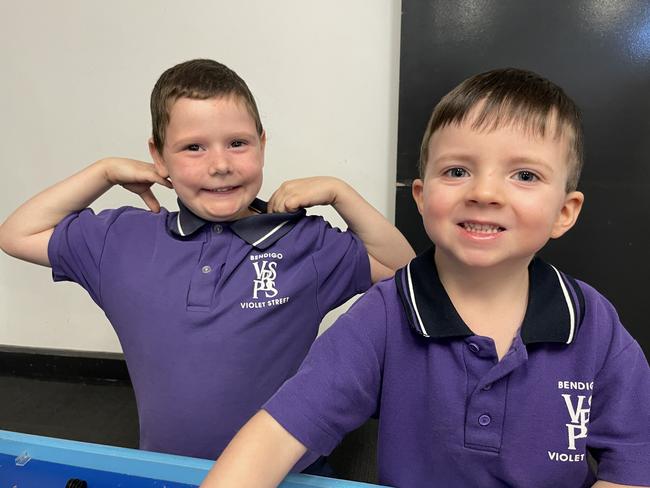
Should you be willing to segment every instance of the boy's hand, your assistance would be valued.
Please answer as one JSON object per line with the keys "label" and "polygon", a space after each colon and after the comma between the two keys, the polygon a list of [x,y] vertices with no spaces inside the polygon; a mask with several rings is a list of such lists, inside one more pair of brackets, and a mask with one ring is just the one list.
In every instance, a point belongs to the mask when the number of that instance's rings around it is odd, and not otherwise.
{"label": "boy's hand", "polygon": [[75,174],[37,194],[14,211],[0,227],[0,248],[8,254],[26,261],[50,267],[48,252],[49,241],[57,224],[70,213],[84,209],[107,191],[114,185],[118,184],[139,195],[150,209],[154,212],[160,211],[160,205],[150,189],[156,183],[172,189],[172,183],[158,174],[154,169],[154,165],[135,160],[116,158],[107,158],[96,162]]}
{"label": "boy's hand", "polygon": [[321,176],[286,181],[273,193],[268,203],[268,213],[281,212],[290,212],[317,205],[332,205],[347,224],[349,230],[353,232],[363,241],[369,256],[372,283],[393,275],[396,269],[408,263],[415,255],[409,243],[393,225],[349,185],[338,178]]}
{"label": "boy's hand", "polygon": [[343,181],[333,177],[318,176],[291,180],[284,182],[273,194],[268,202],[268,213],[294,212],[301,208],[306,208],[318,205],[335,205],[340,191],[346,185]]}
{"label": "boy's hand", "polygon": [[160,211],[160,205],[158,201],[151,190],[151,186],[156,183],[171,189],[173,186],[170,180],[159,175],[155,169],[153,164],[135,160],[123,158],[107,158],[100,162],[104,167],[106,179],[111,185],[120,185],[126,189],[140,196],[146,205],[151,211],[156,213]]}

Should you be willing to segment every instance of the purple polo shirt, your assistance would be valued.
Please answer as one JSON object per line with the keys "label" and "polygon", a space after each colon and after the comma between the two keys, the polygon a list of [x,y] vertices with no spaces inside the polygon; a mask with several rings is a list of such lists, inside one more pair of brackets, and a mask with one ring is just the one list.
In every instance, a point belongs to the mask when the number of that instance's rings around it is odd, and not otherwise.
{"label": "purple polo shirt", "polygon": [[529,304],[523,324],[508,353],[499,362],[493,340],[473,334],[458,315],[438,278],[431,250],[416,258],[394,278],[374,286],[314,344],[298,373],[263,407],[296,438],[315,452],[329,453],[347,432],[359,427],[369,416],[379,412],[378,466],[380,483],[398,487],[589,487],[595,480],[585,456],[589,450],[599,463],[599,478],[617,483],[650,485],[650,369],[640,347],[622,326],[612,305],[592,288],[565,275],[537,258],[531,263]]}
{"label": "purple polo shirt", "polygon": [[[330,310],[370,286],[369,261],[365,247],[354,234],[330,227],[322,218],[306,216],[303,210],[294,214],[259,214],[231,223],[206,223],[180,205],[181,211],[153,213],[129,207],[103,211],[96,216],[90,208],[66,217],[56,228],[48,246],[54,281],[67,280],[81,284],[105,313],[120,339],[135,391],[140,423],[140,448],[215,460],[236,432],[297,369],[316,336],[321,319]],[[264,213],[266,204],[256,199],[254,208]]]}

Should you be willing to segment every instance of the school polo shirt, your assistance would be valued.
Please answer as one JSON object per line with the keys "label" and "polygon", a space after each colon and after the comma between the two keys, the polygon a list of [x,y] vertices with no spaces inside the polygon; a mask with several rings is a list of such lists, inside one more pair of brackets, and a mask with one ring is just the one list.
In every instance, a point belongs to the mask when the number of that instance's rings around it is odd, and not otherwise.
{"label": "school polo shirt", "polygon": [[[317,334],[320,321],[328,311],[370,286],[369,260],[364,245],[354,234],[333,229],[320,217],[305,216],[304,211],[293,214],[259,214],[231,223],[207,223],[180,205],[181,211],[172,213],[163,209],[158,213],[127,207],[95,214],[89,208],[68,216],[56,227],[48,248],[55,281],[68,280],[81,284],[104,311],[120,339],[136,395],[140,426],[140,448],[215,460],[237,431],[299,366]],[[257,200],[254,208],[263,213],[265,203]]]}
{"label": "school polo shirt", "polygon": [[499,362],[493,340],[473,334],[457,313],[437,276],[432,250],[414,259],[393,278],[375,285],[315,343],[299,371],[263,407],[300,442],[316,452],[329,453],[347,432],[359,427],[372,414],[379,413],[378,444],[379,482],[395,487],[586,487],[595,482],[585,457],[588,449],[599,462],[599,478],[624,484],[650,484],[650,370],[641,349],[621,325],[611,304],[591,287],[574,280],[537,258],[531,264],[529,302],[523,324],[508,353]]}

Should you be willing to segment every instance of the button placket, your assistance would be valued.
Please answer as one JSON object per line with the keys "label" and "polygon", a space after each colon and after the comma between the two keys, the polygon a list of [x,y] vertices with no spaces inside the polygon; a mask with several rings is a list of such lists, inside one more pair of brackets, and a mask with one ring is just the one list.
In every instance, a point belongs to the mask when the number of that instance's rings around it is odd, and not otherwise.
{"label": "button placket", "polygon": [[[188,293],[188,299],[187,304],[188,308],[194,311],[208,311],[213,304],[213,300],[216,293],[216,288],[221,278],[222,269],[225,262],[229,245],[228,239],[231,237],[225,230],[222,225],[218,224],[214,224],[210,227],[208,227],[202,232],[206,239],[203,245],[196,267],[193,271]],[[216,231],[216,225],[219,225],[220,232]]]}
{"label": "button placket", "polygon": [[478,450],[492,452],[499,452],[502,440],[502,432],[508,381],[507,374],[503,375],[498,373],[504,369],[497,357],[496,348],[490,339],[482,336],[473,336],[467,338],[464,345],[465,349],[464,357],[468,375],[467,408],[465,419],[465,447]]}

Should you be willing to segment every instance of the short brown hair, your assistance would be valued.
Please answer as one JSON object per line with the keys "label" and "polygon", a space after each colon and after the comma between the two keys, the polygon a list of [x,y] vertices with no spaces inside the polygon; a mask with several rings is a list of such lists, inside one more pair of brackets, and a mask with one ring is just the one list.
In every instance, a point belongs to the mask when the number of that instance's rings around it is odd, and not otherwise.
{"label": "short brown hair", "polygon": [[576,190],[583,162],[583,138],[580,112],[575,102],[565,94],[561,88],[550,81],[532,72],[519,69],[508,68],[489,71],[472,77],[464,81],[441,99],[434,109],[427,126],[421,145],[419,167],[420,178],[424,177],[427,163],[429,141],[435,131],[450,124],[461,124],[475,106],[482,104],[481,110],[473,124],[472,128],[492,130],[507,124],[519,124],[537,135],[544,136],[550,117],[555,119],[555,138],[566,134],[570,141],[570,150],[569,173],[566,186],[566,192]]}
{"label": "short brown hair", "polygon": [[175,101],[182,97],[202,100],[215,97],[235,96],[243,102],[255,122],[258,135],[262,136],[263,128],[255,100],[251,92],[243,79],[225,65],[210,59],[194,59],[176,65],[168,69],[160,76],[151,93],[150,105],[152,120],[152,132],[154,144],[158,152],[162,154],[165,140],[165,134],[169,119],[170,108]]}

